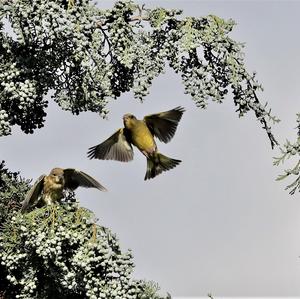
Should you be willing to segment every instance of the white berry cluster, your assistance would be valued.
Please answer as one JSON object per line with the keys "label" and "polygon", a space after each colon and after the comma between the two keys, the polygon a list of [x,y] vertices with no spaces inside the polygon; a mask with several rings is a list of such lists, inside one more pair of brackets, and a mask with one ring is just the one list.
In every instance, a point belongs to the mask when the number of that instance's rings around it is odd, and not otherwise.
{"label": "white berry cluster", "polygon": [[88,210],[78,207],[76,203],[65,203],[60,205],[56,205],[36,209],[26,215],[15,212],[11,219],[5,223],[0,236],[0,267],[1,273],[0,277],[6,284],[8,290],[13,290],[14,298],[61,298],[122,299],[137,299],[146,294],[146,283],[133,280],[131,276],[134,265],[132,259],[131,251],[123,253],[115,236],[107,229],[94,223],[93,214]]}
{"label": "white berry cluster", "polygon": [[5,110],[0,110],[0,135],[8,135],[12,132],[11,131],[10,125],[8,119],[8,115]]}

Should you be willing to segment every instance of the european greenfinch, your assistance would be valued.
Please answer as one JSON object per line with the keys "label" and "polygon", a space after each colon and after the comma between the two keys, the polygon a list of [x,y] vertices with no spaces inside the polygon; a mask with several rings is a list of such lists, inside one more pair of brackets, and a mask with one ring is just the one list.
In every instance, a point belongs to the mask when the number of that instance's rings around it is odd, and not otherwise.
{"label": "european greenfinch", "polygon": [[147,161],[147,168],[144,180],[150,179],[155,177],[164,171],[170,170],[178,165],[182,161],[180,160],[170,158],[158,152],[157,146],[154,137],[156,137],[162,142],[167,143],[171,140],[175,133],[179,122],[185,109],[182,107],[177,107],[171,110],[145,116],[142,120],[137,119],[133,114],[124,114],[123,119],[124,127],[119,129],[111,136],[106,140],[100,144],[89,148],[88,155],[89,159],[115,160],[125,162],[131,161],[133,158],[133,151],[132,144],[138,148],[146,157]]}
{"label": "european greenfinch", "polygon": [[56,202],[58,202],[64,197],[63,192],[65,189],[74,190],[79,186],[89,188],[96,188],[102,191],[106,191],[106,188],[101,185],[100,183],[90,176],[82,171],[71,168],[64,169],[60,168],[53,168],[48,176],[44,174],[40,176],[32,187],[28,192],[22,205],[21,211],[22,213],[29,209],[29,208],[38,204],[41,205],[50,205]]}

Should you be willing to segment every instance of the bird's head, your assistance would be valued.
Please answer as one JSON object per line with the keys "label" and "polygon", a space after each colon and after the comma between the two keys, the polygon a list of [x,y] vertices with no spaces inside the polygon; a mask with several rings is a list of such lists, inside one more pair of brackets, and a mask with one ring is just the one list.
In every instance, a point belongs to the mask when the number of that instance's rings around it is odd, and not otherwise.
{"label": "bird's head", "polygon": [[62,184],[64,183],[64,170],[60,168],[55,168],[53,169],[52,169],[49,176],[50,176],[55,183]]}
{"label": "bird's head", "polygon": [[125,114],[123,117],[123,121],[125,128],[130,128],[132,124],[136,119],[137,118],[133,115],[129,113]]}

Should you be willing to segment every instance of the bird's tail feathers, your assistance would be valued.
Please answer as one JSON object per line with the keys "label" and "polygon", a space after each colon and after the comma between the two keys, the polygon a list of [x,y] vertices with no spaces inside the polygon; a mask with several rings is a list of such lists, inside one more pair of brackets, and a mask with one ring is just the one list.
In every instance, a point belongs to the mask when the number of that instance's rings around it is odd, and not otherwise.
{"label": "bird's tail feathers", "polygon": [[173,159],[166,156],[160,153],[156,152],[156,153],[149,157],[147,157],[147,168],[144,180],[150,179],[155,177],[163,172],[171,169],[176,167],[179,163],[180,165],[181,160]]}

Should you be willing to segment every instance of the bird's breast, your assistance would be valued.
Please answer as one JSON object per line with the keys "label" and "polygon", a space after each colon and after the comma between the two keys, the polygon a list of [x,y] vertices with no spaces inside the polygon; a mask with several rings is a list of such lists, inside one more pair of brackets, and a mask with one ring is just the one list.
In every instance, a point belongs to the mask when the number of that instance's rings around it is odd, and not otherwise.
{"label": "bird's breast", "polygon": [[63,182],[57,182],[49,177],[45,177],[43,192],[43,199],[44,203],[48,205],[60,201],[63,197],[63,190],[64,186]]}
{"label": "bird's breast", "polygon": [[59,192],[63,190],[64,186],[64,182],[57,182],[53,179],[50,177],[45,177],[44,182],[44,186],[43,191],[44,193]]}
{"label": "bird's breast", "polygon": [[131,138],[132,142],[138,149],[142,151],[151,152],[156,149],[156,144],[152,134],[151,133],[146,125],[143,121],[138,121],[131,129]]}

